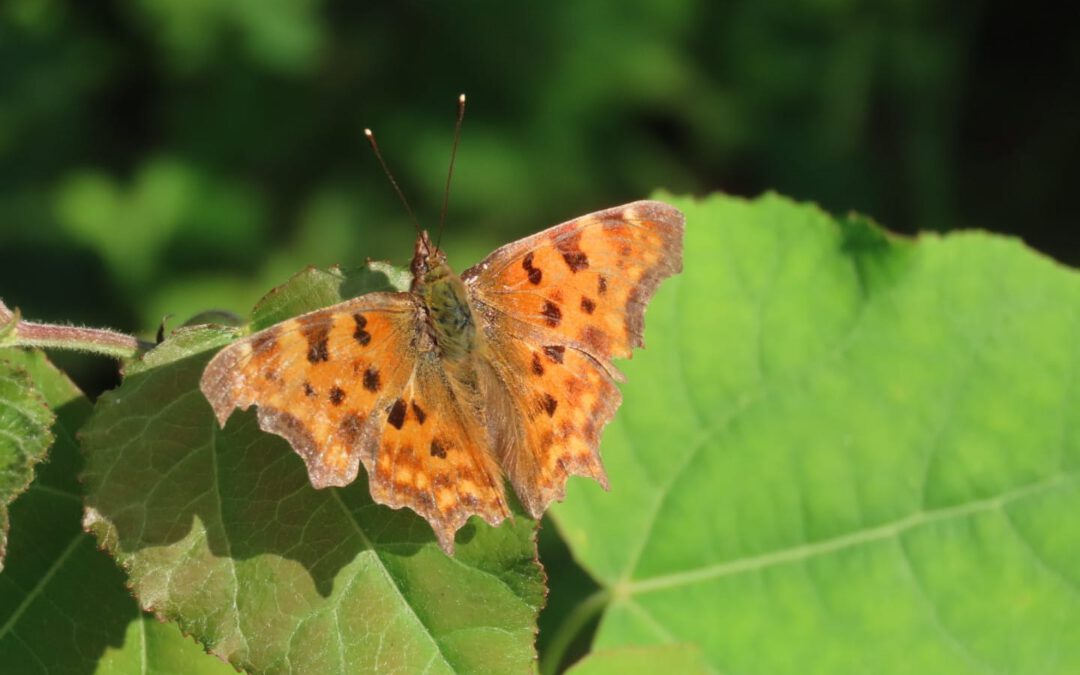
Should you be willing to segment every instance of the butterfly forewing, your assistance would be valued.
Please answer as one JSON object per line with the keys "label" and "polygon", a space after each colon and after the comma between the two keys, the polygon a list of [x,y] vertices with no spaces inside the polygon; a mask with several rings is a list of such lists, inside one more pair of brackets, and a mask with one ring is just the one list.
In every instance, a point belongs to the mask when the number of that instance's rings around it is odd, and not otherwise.
{"label": "butterfly forewing", "polygon": [[554,341],[585,351],[609,366],[611,357],[628,358],[633,348],[642,346],[644,309],[662,279],[681,271],[683,222],[682,212],[658,201],[642,201],[586,215],[502,247],[462,275],[477,302],[515,320],[542,330]]}
{"label": "butterfly forewing", "polygon": [[403,293],[374,293],[279,323],[229,346],[217,354],[204,371],[200,386],[223,426],[234,408],[244,409],[256,404],[261,428],[285,437],[307,463],[312,484],[317,487],[346,485],[355,479],[361,457],[358,442],[366,435],[379,435],[386,405],[397,398],[411,374],[415,361],[414,338],[417,308],[411,295]]}

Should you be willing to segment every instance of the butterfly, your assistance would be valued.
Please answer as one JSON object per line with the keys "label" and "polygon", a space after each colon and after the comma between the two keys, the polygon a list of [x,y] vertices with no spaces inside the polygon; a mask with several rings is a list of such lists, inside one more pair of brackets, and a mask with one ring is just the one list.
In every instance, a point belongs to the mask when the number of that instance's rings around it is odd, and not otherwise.
{"label": "butterfly", "polygon": [[583,216],[501,247],[458,276],[425,231],[418,232],[411,264],[412,280],[409,292],[373,292],[277,324],[224,347],[206,366],[200,385],[222,427],[235,409],[256,405],[259,427],[285,438],[304,460],[314,488],[351,484],[364,464],[373,501],[395,508],[409,507],[429,522],[443,551],[453,555],[455,534],[473,514],[496,526],[510,514],[504,483],[508,480],[527,513],[539,519],[553,500],[563,500],[570,475],[588,476],[609,487],[598,449],[601,433],[622,401],[616,382],[624,379],[611,360],[630,357],[633,347],[641,347],[646,305],[663,279],[681,271],[684,219],[680,210],[658,201],[640,201]]}

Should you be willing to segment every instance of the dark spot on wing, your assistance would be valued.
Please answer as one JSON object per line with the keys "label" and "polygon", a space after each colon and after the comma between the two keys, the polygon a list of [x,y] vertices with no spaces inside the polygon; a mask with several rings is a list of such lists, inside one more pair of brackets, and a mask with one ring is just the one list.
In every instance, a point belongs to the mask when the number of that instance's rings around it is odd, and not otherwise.
{"label": "dark spot on wing", "polygon": [[312,385],[307,381],[302,382],[302,386],[304,393],[307,397],[314,397],[316,394],[316,392]]}
{"label": "dark spot on wing", "polygon": [[596,305],[594,301],[586,296],[582,296],[581,303],[581,309],[587,314],[591,314],[596,310]]}
{"label": "dark spot on wing", "polygon": [[570,237],[565,238],[556,242],[556,246],[570,270],[575,273],[580,270],[588,268],[589,264],[587,256],[580,248],[580,232]]}
{"label": "dark spot on wing", "polygon": [[328,344],[328,339],[325,335],[309,343],[308,360],[312,363],[329,361]]}
{"label": "dark spot on wing", "polygon": [[597,291],[598,295],[604,295],[607,291],[607,283],[606,278],[602,275],[598,275],[598,282]]}
{"label": "dark spot on wing", "polygon": [[340,425],[342,437],[346,445],[353,445],[359,440],[362,432],[363,423],[360,417],[353,412],[349,412],[344,417]]}
{"label": "dark spot on wing", "polygon": [[561,311],[558,306],[550,301],[545,301],[544,305],[541,311],[542,314],[545,318],[547,324],[552,327],[557,327],[561,321]]}
{"label": "dark spot on wing", "polygon": [[593,326],[586,326],[581,333],[582,341],[596,353],[602,355],[606,355],[610,353],[611,340],[609,335],[602,330]]}
{"label": "dark spot on wing", "polygon": [[339,387],[335,386],[330,389],[329,396],[330,402],[334,405],[340,405],[345,400],[346,394],[344,390]]}
{"label": "dark spot on wing", "polygon": [[401,399],[399,399],[390,407],[387,421],[398,430],[401,429],[404,423],[407,410],[405,402]]}
{"label": "dark spot on wing", "polygon": [[360,313],[355,313],[353,317],[355,324],[354,337],[360,345],[365,346],[369,344],[371,339],[371,334],[365,330],[367,320],[365,316]]}
{"label": "dark spot on wing", "polygon": [[373,366],[369,366],[365,371],[363,377],[363,387],[370,392],[377,392],[380,388],[381,385],[379,371]]}
{"label": "dark spot on wing", "polygon": [[549,394],[545,393],[541,401],[541,405],[548,415],[549,417],[553,416],[558,404],[557,400]]}
{"label": "dark spot on wing", "polygon": [[430,455],[442,459],[446,459],[446,449],[438,439],[432,439],[430,447]]}
{"label": "dark spot on wing", "polygon": [[413,400],[411,403],[411,407],[417,420],[420,425],[423,425],[426,419],[426,412]]}
{"label": "dark spot on wing", "polygon": [[551,346],[544,346],[543,350],[546,356],[554,363],[563,363],[564,357],[565,347],[561,345],[553,345]]}
{"label": "dark spot on wing", "polygon": [[533,352],[532,357],[532,363],[531,368],[533,373],[538,376],[542,376],[544,373],[544,369],[543,365],[540,360],[540,356],[538,352]]}
{"label": "dark spot on wing", "polygon": [[273,327],[258,334],[251,339],[251,345],[254,356],[268,356],[277,350],[278,346],[277,335],[278,337],[278,327]]}
{"label": "dark spot on wing", "polygon": [[307,359],[311,363],[325,362],[329,360],[328,343],[328,337],[332,323],[332,316],[324,311],[298,320],[301,326],[301,331],[308,343]]}
{"label": "dark spot on wing", "polygon": [[523,268],[527,273],[530,283],[537,285],[539,284],[542,278],[542,272],[540,269],[533,266],[534,255],[533,252],[529,252],[522,260],[522,264]]}

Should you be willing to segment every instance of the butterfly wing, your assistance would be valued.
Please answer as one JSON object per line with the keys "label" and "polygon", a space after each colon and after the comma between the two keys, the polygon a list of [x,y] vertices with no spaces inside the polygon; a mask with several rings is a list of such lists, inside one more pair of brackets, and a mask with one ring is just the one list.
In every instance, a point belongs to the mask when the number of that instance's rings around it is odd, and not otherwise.
{"label": "butterfly wing", "polygon": [[371,492],[375,501],[394,507],[407,506],[424,516],[432,526],[444,551],[453,555],[455,532],[475,513],[497,526],[508,514],[501,475],[488,448],[480,406],[473,403],[473,395],[448,378],[434,351],[420,355],[412,375],[397,398],[390,404],[383,434],[377,441],[373,438],[365,454],[374,464],[366,464],[371,480]]}
{"label": "butterfly wing", "polygon": [[[224,348],[210,361],[201,379],[201,388],[223,426],[234,408],[257,406],[259,427],[284,437],[304,460],[314,487],[345,486],[356,478],[361,461],[368,472],[373,500],[394,507],[408,506],[429,520],[444,549],[452,552],[454,532],[475,512],[496,525],[507,513],[501,486],[490,459],[465,435],[474,422],[461,416],[474,412],[448,405],[449,385],[432,366],[430,353],[426,350],[417,300],[410,293],[373,293],[276,324]],[[446,458],[431,452],[438,441],[446,450]],[[451,474],[459,482],[456,489],[448,484]]]}
{"label": "butterfly wing", "polygon": [[477,310],[485,324],[489,345],[488,359],[502,385],[501,394],[509,398],[498,455],[513,486],[532,515],[538,518],[553,499],[562,499],[568,475],[590,475],[606,486],[606,480],[597,449],[601,431],[621,401],[614,380],[622,378],[610,360],[632,356],[632,348],[643,346],[644,309],[662,279],[681,271],[684,219],[681,211],[660,202],[642,201],[587,215],[502,247],[462,275]]}

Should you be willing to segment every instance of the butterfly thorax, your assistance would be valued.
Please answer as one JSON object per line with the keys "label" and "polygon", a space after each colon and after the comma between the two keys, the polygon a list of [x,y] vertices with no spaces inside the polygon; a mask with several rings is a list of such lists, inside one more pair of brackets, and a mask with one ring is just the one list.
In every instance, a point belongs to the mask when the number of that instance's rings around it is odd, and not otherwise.
{"label": "butterfly thorax", "polygon": [[422,301],[427,311],[429,328],[444,361],[459,361],[474,353],[478,347],[478,335],[472,309],[469,303],[464,284],[461,279],[447,264],[445,254],[431,243],[426,231],[418,237],[411,267],[414,276],[411,289]]}

